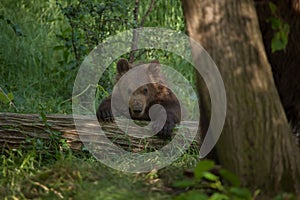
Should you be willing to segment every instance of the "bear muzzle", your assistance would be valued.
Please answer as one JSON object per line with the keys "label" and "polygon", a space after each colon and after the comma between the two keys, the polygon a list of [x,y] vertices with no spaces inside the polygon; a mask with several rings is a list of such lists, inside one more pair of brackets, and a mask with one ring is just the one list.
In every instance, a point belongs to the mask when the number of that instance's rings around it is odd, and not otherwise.
{"label": "bear muzzle", "polygon": [[132,115],[136,117],[141,116],[143,115],[145,110],[145,106],[144,106],[143,102],[136,99],[133,99],[130,103],[130,111]]}

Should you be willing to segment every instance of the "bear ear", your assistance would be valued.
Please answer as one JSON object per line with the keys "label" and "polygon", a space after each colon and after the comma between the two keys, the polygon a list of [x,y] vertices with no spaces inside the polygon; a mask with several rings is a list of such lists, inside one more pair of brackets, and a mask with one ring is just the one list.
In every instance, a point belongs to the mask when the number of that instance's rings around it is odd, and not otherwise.
{"label": "bear ear", "polygon": [[131,66],[127,60],[123,58],[121,59],[117,62],[117,71],[119,74],[123,74],[127,72],[131,67]]}
{"label": "bear ear", "polygon": [[155,59],[156,60],[153,60],[149,63],[153,63],[160,64],[159,60]]}
{"label": "bear ear", "polygon": [[150,62],[149,67],[148,69],[150,73],[154,74],[158,74],[157,75],[160,73],[160,64],[158,60],[154,60]]}

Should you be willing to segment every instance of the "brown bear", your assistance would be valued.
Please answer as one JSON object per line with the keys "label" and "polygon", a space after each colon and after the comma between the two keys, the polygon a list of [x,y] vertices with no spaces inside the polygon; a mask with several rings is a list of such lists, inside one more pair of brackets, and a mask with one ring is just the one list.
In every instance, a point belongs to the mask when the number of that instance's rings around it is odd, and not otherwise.
{"label": "brown bear", "polygon": [[[119,104],[124,104],[125,96],[129,94],[129,105],[125,107],[130,116],[126,116],[124,110],[118,109],[117,113],[126,117],[130,117],[135,120],[142,120],[151,121],[149,111],[152,105],[158,104],[164,107],[166,115],[166,121],[161,130],[156,130],[154,118],[154,125],[153,130],[157,132],[158,137],[163,138],[170,138],[173,128],[181,121],[181,110],[179,101],[171,90],[167,86],[166,79],[162,74],[160,69],[161,67],[158,61],[152,61],[151,63],[144,65],[138,65],[133,67],[126,59],[120,59],[117,63],[117,69],[116,82],[123,78],[121,77],[130,70],[137,67],[143,66],[143,70],[139,72],[137,77],[131,78],[125,78],[120,85],[115,88],[115,92],[120,93],[117,100]],[[97,117],[99,122],[104,121],[113,121],[112,102],[112,95],[103,100],[97,111]],[[148,83],[139,87],[135,86],[139,78],[147,79],[149,80],[143,80]]]}

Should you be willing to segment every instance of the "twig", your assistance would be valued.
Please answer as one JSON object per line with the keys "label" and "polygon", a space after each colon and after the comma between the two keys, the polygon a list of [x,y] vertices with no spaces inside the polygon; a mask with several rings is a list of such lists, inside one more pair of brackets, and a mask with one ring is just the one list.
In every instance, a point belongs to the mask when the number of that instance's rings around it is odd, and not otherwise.
{"label": "twig", "polygon": [[147,50],[145,49],[141,52],[139,52],[139,54],[134,57],[137,59],[147,52]]}
{"label": "twig", "polygon": [[[155,4],[155,0],[151,0],[149,7],[146,12],[142,18],[140,23],[138,23],[138,16],[139,0],[136,0],[135,3],[135,8],[133,12],[134,12],[134,23],[135,21],[133,33],[132,45],[131,49],[129,62],[132,63],[134,62],[135,58],[135,52],[137,51],[138,47],[138,32],[136,31],[136,27],[137,28],[143,27],[145,21],[148,15],[149,15],[153,8]],[[138,55],[141,56],[144,52],[141,54]]]}
{"label": "twig", "polygon": [[134,24],[135,28],[137,28],[138,20],[139,6],[139,0],[135,0],[135,7],[133,13],[134,11],[134,18],[135,26]]}
{"label": "twig", "polygon": [[142,19],[140,23],[140,27],[143,27],[146,17],[149,15],[155,4],[155,0],[152,0],[150,4],[148,9]]}
{"label": "twig", "polygon": [[138,20],[139,4],[139,0],[135,0],[135,7],[133,12],[134,16],[134,28],[133,33],[132,44],[131,49],[129,62],[132,63],[133,63],[135,59],[135,55],[134,55],[138,47],[137,45],[138,41],[138,31],[137,33],[136,29],[138,26]]}

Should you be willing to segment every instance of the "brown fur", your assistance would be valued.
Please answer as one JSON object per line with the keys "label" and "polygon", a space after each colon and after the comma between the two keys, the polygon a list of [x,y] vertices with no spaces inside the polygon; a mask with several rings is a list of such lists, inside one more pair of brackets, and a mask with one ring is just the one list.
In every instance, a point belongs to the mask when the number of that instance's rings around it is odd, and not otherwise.
{"label": "brown fur", "polygon": [[[122,82],[120,87],[116,88],[121,97],[124,98],[120,102],[125,99],[125,97],[128,93],[132,94],[129,98],[129,109],[130,117],[135,120],[150,120],[149,113],[149,109],[155,104],[159,104],[163,106],[167,114],[167,118],[166,122],[163,127],[158,133],[158,137],[165,138],[170,137],[173,128],[180,122],[181,116],[181,112],[180,105],[176,97],[170,89],[166,87],[166,81],[160,71],[160,65],[157,60],[147,65],[147,78],[149,83],[138,88],[134,91],[131,90],[135,83],[135,80],[120,80],[124,82]],[[109,121],[113,120],[112,112],[111,107],[111,96],[109,96],[101,103],[98,109],[97,113],[97,117],[99,121]],[[124,74],[129,71],[133,67],[124,59],[120,59],[117,63],[117,71],[116,80],[119,81]],[[121,114],[125,114],[121,111],[117,111]]]}

